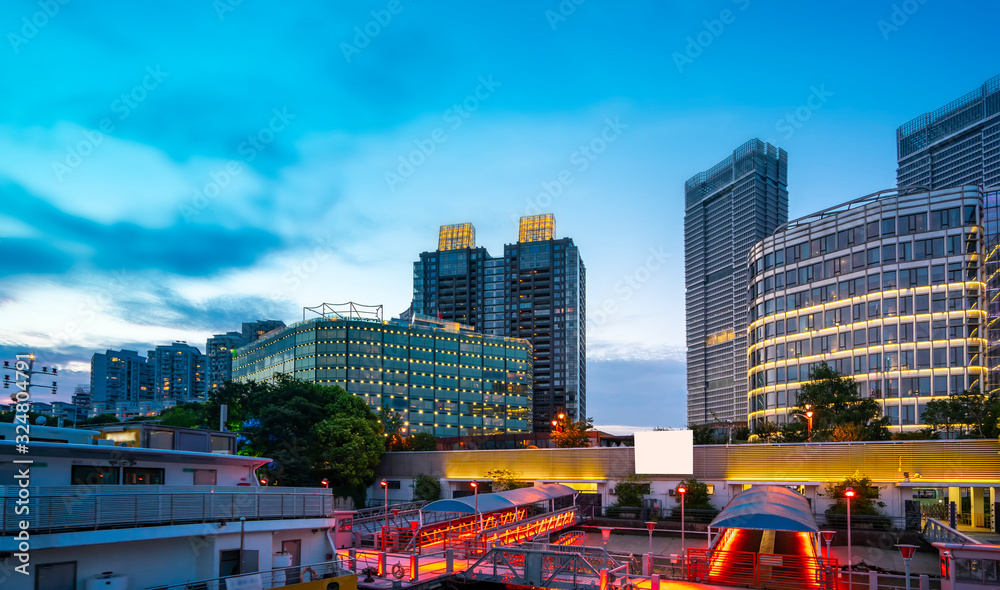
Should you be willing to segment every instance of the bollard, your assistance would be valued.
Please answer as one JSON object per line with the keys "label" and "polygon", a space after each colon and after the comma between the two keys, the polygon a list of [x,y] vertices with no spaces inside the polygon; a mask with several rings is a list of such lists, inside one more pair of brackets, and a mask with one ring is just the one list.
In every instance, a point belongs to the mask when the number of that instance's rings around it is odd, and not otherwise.
{"label": "bollard", "polygon": [[660,590],[660,578],[659,574],[653,574],[651,577],[651,590]]}
{"label": "bollard", "polygon": [[350,570],[356,572],[357,570],[356,560],[357,560],[356,552],[355,548],[348,549],[349,559],[348,565]]}
{"label": "bollard", "polygon": [[[879,590],[878,581],[878,571],[869,571],[869,586],[870,590]],[[850,575],[850,572],[847,574]]]}
{"label": "bollard", "polygon": [[381,551],[378,555],[378,573],[379,577],[385,577],[388,575],[387,568],[387,555],[385,551]]}
{"label": "bollard", "polygon": [[411,554],[410,559],[410,581],[416,581],[419,576],[419,557],[415,554]]}
{"label": "bollard", "polygon": [[453,573],[454,569],[454,550],[449,548],[445,551],[446,565],[446,573]]}
{"label": "bollard", "polygon": [[648,553],[643,556],[643,569],[642,576],[650,576],[652,573],[652,569],[653,553]]}
{"label": "bollard", "polygon": [[919,590],[929,590],[930,585],[929,582],[929,576],[926,574],[921,574],[919,577]]}

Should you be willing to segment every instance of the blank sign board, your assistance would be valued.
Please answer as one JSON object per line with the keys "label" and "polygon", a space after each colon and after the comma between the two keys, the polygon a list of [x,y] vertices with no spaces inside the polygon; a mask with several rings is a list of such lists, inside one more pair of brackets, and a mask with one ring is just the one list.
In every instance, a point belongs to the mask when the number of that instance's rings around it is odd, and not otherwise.
{"label": "blank sign board", "polygon": [[676,431],[652,431],[635,433],[635,473],[640,474],[648,474],[693,475],[693,434],[691,430],[678,430]]}

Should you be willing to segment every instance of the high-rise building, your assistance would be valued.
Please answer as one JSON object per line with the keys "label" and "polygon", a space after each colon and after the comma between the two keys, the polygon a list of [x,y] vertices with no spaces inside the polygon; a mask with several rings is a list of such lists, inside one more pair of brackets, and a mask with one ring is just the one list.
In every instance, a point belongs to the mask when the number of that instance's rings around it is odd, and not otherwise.
{"label": "high-rise building", "polygon": [[161,345],[148,352],[149,360],[154,367],[155,401],[173,400],[177,402],[205,401],[206,397],[206,377],[207,359],[198,348],[189,345],[185,342],[176,342],[169,345]]}
{"label": "high-rise building", "polygon": [[895,431],[915,430],[922,425],[921,416],[928,402],[981,386],[986,372],[986,284],[983,194],[977,186],[927,192],[901,189],[876,193],[790,222],[752,248],[749,260],[749,406],[751,422],[784,422],[815,365],[823,361],[842,375],[853,377],[862,395],[877,399]]}
{"label": "high-rise building", "polygon": [[235,350],[240,347],[255,341],[268,332],[286,327],[282,320],[259,320],[252,322],[243,322],[241,332],[235,332],[231,331],[224,334],[217,334],[206,341],[206,391],[210,391],[224,386],[225,382],[232,379],[232,361]]}
{"label": "high-rise building", "polygon": [[1000,75],[988,80],[979,88],[938,109],[915,118],[897,129],[897,154],[898,160],[897,187],[919,187],[930,189],[952,188],[971,185],[983,187],[1000,186]]}
{"label": "high-rise building", "polygon": [[233,355],[236,349],[248,343],[241,332],[228,332],[224,334],[217,334],[208,339],[206,345],[207,381],[207,391],[223,387],[226,382],[232,380],[232,365]]}
{"label": "high-rise building", "polygon": [[91,380],[89,394],[93,413],[113,413],[117,402],[137,402],[155,399],[154,368],[144,357],[139,356],[136,351],[124,350],[107,350],[104,354],[96,353],[92,356],[91,369]]}
{"label": "high-rise building", "polygon": [[382,321],[381,306],[370,308],[355,305],[339,306],[325,305],[310,309],[321,316],[267,334],[256,341],[238,349],[234,361],[233,376],[236,381],[266,381],[281,373],[320,384],[338,385],[350,393],[364,398],[373,409],[385,408],[401,413],[410,433],[426,432],[438,436],[454,436],[530,432],[532,404],[531,347],[527,340],[480,334],[458,323],[413,314],[410,321]]}
{"label": "high-rise building", "polygon": [[685,185],[685,258],[688,421],[692,425],[740,423],[747,421],[746,351],[747,278],[746,263],[751,246],[769,235],[788,219],[787,156],[785,151],[755,139],[740,146],[722,162],[688,180]]}
{"label": "high-rise building", "polygon": [[548,432],[555,417],[562,412],[575,421],[586,417],[586,274],[578,249],[570,238],[555,238],[555,218],[551,215],[521,217],[518,243],[505,245],[503,257],[491,257],[486,249],[475,246],[475,231],[471,223],[441,226],[437,251],[422,253],[414,266],[414,284],[413,313],[459,322],[481,333],[527,339],[532,344],[534,357],[534,385],[533,428],[535,432]]}
{"label": "high-rise building", "polygon": [[76,410],[76,414],[73,419],[74,422],[79,422],[89,417],[89,413],[92,406],[92,399],[90,386],[81,384],[76,386],[72,398],[72,404]]}

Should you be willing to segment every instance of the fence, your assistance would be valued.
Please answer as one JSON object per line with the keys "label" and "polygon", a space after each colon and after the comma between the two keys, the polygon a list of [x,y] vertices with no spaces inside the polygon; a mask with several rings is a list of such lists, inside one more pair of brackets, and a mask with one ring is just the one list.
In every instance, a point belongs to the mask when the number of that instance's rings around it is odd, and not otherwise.
{"label": "fence", "polygon": [[762,587],[781,590],[837,590],[837,560],[791,555],[755,553],[751,552],[687,549],[687,576],[689,581],[715,584]]}
{"label": "fence", "polygon": [[[349,570],[342,569],[336,561],[329,561],[315,564],[269,570],[251,573],[193,581],[170,585],[148,587],[148,590],[226,590],[228,581],[232,580],[241,582],[237,587],[246,588],[246,581],[251,582],[253,586],[266,590],[283,586],[300,581],[307,581],[337,577],[352,574]],[[259,579],[260,585],[256,585]]]}
{"label": "fence", "polygon": [[[171,524],[187,524],[244,519],[251,520],[264,520],[294,518],[328,518],[337,507],[337,499],[329,492],[299,492],[297,488],[287,488],[288,493],[273,492],[261,493],[257,492],[171,493],[96,493],[92,491],[78,495],[32,495],[28,505],[32,515],[32,532],[47,533],[75,530],[89,530]],[[18,530],[18,517],[14,512],[15,497],[3,497],[2,534]]]}

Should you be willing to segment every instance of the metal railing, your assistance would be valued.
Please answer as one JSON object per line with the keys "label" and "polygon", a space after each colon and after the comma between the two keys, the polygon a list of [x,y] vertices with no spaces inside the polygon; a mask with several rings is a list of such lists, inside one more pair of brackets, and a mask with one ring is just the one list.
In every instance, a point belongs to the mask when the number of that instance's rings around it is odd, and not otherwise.
{"label": "metal railing", "polygon": [[[34,495],[29,497],[28,505],[31,513],[31,532],[42,533],[198,523],[210,523],[221,528],[225,522],[242,518],[249,520],[265,520],[295,518],[328,518],[337,507],[337,499],[329,493],[287,493],[221,492],[217,491],[212,493],[95,493],[76,496]],[[5,535],[18,530],[20,517],[15,514],[14,508],[17,498],[2,497],[4,518],[0,519],[0,532]]]}
{"label": "metal railing", "polygon": [[979,541],[957,530],[950,527],[939,520],[927,518],[923,530],[923,537],[930,543],[940,542],[970,544],[981,544]]}
{"label": "metal railing", "polygon": [[228,580],[249,579],[253,581],[255,586],[258,578],[262,590],[280,587],[290,584],[354,574],[349,570],[342,568],[337,561],[330,561],[307,565],[289,567],[208,579],[158,586],[146,586],[147,590],[226,590]]}

